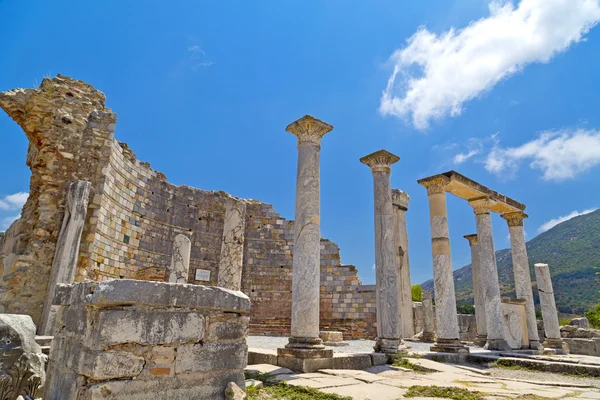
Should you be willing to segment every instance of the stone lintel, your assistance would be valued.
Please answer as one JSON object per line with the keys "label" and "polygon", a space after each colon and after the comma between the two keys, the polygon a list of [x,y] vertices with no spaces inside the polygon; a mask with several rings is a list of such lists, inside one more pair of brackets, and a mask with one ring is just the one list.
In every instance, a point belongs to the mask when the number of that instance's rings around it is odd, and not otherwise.
{"label": "stone lintel", "polygon": [[52,303],[59,305],[75,305],[92,306],[98,308],[109,308],[117,306],[133,305],[150,306],[161,306],[196,309],[217,309],[227,312],[233,312],[241,314],[246,314],[250,312],[250,300],[244,293],[214,286],[207,286],[188,284],[147,281],[141,281],[126,279],[119,279],[99,282],[83,282],[70,285],[59,285]]}
{"label": "stone lintel", "polygon": [[491,212],[493,207],[497,202],[489,197],[485,196],[475,198],[468,201],[468,203],[473,209],[476,215],[482,214],[486,214]]}
{"label": "stone lintel", "polygon": [[408,209],[408,205],[410,198],[410,196],[405,192],[401,190],[397,189],[393,189],[391,190],[392,194],[392,201],[393,205],[401,209],[402,210],[407,211]]}
{"label": "stone lintel", "polygon": [[286,127],[286,131],[295,135],[298,137],[298,143],[307,142],[319,144],[323,136],[332,130],[333,126],[309,115],[306,115],[301,118],[291,123]]}
{"label": "stone lintel", "polygon": [[473,246],[478,245],[478,235],[476,234],[470,234],[468,235],[464,235],[463,237],[469,241],[470,246]]}
{"label": "stone lintel", "polygon": [[364,164],[369,166],[373,172],[387,172],[389,173],[391,169],[391,165],[399,161],[400,157],[397,156],[386,150],[382,149],[361,158],[359,161]]}
{"label": "stone lintel", "polygon": [[502,297],[501,300],[502,303],[511,304],[521,305],[525,305],[527,301],[524,299],[511,298],[507,297]]}
{"label": "stone lintel", "polygon": [[501,217],[507,221],[509,227],[523,226],[523,220],[528,217],[528,215],[521,211],[517,212],[511,212],[502,214]]}
{"label": "stone lintel", "polygon": [[444,173],[432,176],[418,180],[418,183],[425,186],[436,179],[439,178],[448,180],[447,191],[452,194],[460,198],[467,200],[471,200],[483,196],[488,197],[496,201],[491,210],[496,213],[502,214],[512,212],[523,211],[527,206],[514,200],[504,195],[492,190],[481,184],[455,171],[449,171]]}

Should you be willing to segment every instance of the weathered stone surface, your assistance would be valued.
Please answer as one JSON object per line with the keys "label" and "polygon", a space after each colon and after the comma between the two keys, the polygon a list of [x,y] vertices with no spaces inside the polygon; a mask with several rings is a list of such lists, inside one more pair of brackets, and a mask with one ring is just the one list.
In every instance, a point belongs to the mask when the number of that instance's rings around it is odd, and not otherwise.
{"label": "weathered stone surface", "polygon": [[244,201],[238,199],[230,198],[225,202],[225,209],[224,226],[219,264],[218,285],[233,290],[241,290],[242,273],[243,265],[244,239],[245,225],[246,205]]}
{"label": "weathered stone surface", "polygon": [[421,341],[426,342],[433,342],[435,339],[435,324],[434,320],[435,318],[433,305],[432,298],[432,294],[429,292],[425,292],[422,294],[423,314],[423,332],[421,337]]}
{"label": "weathered stone surface", "polygon": [[0,394],[7,396],[11,393],[25,394],[37,399],[39,395],[38,390],[45,384],[46,376],[45,371],[46,355],[42,354],[42,350],[35,340],[35,326],[30,316],[22,315],[0,314]]}
{"label": "weathered stone surface", "polygon": [[469,242],[471,253],[472,282],[474,298],[474,302],[476,322],[476,332],[477,336],[474,343],[480,346],[484,346],[487,340],[487,324],[485,314],[485,300],[483,294],[482,270],[481,269],[478,238],[477,234],[473,234],[464,236]]}
{"label": "weathered stone surface", "polygon": [[225,398],[228,400],[242,400],[246,399],[246,396],[245,391],[240,388],[236,383],[232,382],[229,382],[225,391]]}
{"label": "weathered stone surface", "polygon": [[391,165],[399,161],[399,157],[384,150],[380,150],[361,158],[360,161],[370,167],[373,176],[374,188],[375,224],[375,263],[376,267],[378,336],[375,348],[377,352],[394,353],[406,353],[407,349],[402,339],[400,312],[400,300],[399,296],[400,280],[396,256],[396,234],[394,228],[394,214],[390,182]]}
{"label": "weathered stone surface", "polygon": [[398,189],[392,189],[392,200],[394,208],[394,227],[396,243],[397,264],[399,271],[399,290],[398,294],[400,302],[399,310],[400,314],[401,332],[403,338],[411,338],[415,335],[410,274],[410,264],[406,215],[410,198],[408,194]]}
{"label": "weathered stone surface", "polygon": [[244,341],[229,343],[219,343],[189,344],[178,347],[178,355],[175,364],[175,372],[179,374],[185,372],[205,372],[215,370],[223,370],[239,368],[240,365],[246,366],[247,358],[247,346]]}
{"label": "weathered stone surface", "polygon": [[576,326],[579,328],[588,329],[590,328],[590,324],[588,318],[584,317],[580,317],[582,318],[576,318],[572,319],[569,323],[569,325]]}
{"label": "weathered stone surface", "polygon": [[182,234],[178,234],[175,238],[173,245],[173,250],[170,268],[168,272],[168,282],[173,283],[188,283],[190,263],[191,245],[191,240],[186,236]]}
{"label": "weathered stone surface", "polygon": [[145,362],[144,358],[125,351],[93,351],[83,347],[72,347],[65,356],[66,362],[66,366],[80,375],[96,380],[108,380],[122,378],[132,378],[137,376],[142,372]]}
{"label": "weathered stone surface", "polygon": [[502,301],[503,321],[506,340],[511,349],[525,349],[530,348],[530,341],[528,335],[528,329],[526,313],[526,299],[517,299],[503,298]]}

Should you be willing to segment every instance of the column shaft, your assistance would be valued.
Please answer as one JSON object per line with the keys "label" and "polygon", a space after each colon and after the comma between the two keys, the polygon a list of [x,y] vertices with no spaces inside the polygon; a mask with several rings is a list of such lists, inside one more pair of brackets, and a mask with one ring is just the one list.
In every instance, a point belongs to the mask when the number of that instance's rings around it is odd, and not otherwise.
{"label": "column shaft", "polygon": [[423,332],[421,337],[421,341],[426,342],[433,342],[435,338],[435,329],[434,312],[432,300],[432,296],[430,292],[422,292],[423,316]]}
{"label": "column shaft", "polygon": [[186,236],[182,234],[178,234],[175,238],[173,245],[172,258],[169,273],[168,282],[173,283],[188,283],[190,259],[191,253],[191,240]]}
{"label": "column shaft", "polygon": [[409,197],[406,193],[396,189],[392,189],[392,195],[394,214],[394,225],[396,248],[396,261],[399,272],[399,291],[398,296],[400,301],[399,314],[400,331],[403,338],[411,338],[415,335],[414,328],[411,285],[410,274],[410,263],[408,247],[408,237],[407,230],[406,215]]}
{"label": "column shaft", "polygon": [[544,324],[544,328],[546,337],[546,341],[544,342],[545,352],[552,351],[556,353],[569,354],[568,346],[564,342],[560,333],[560,329],[552,282],[548,264],[535,264],[534,268],[539,295],[541,310]]}
{"label": "column shaft", "polygon": [[491,200],[485,198],[470,201],[469,204],[474,207],[479,245],[479,253],[482,276],[482,285],[485,304],[485,308],[487,332],[487,341],[486,348],[490,350],[510,350],[505,340],[501,298],[500,293],[493,237],[490,209]]}
{"label": "column shaft", "polygon": [[479,345],[484,346],[487,340],[487,327],[484,297],[482,287],[483,283],[479,251],[479,245],[477,235],[469,235],[464,237],[469,240],[471,252],[472,280],[477,331],[477,339],[476,343]]}
{"label": "column shaft", "polygon": [[232,198],[226,200],[225,207],[224,228],[223,232],[218,274],[218,286],[237,291],[241,290],[241,286],[243,265],[244,240],[246,205],[243,201]]}

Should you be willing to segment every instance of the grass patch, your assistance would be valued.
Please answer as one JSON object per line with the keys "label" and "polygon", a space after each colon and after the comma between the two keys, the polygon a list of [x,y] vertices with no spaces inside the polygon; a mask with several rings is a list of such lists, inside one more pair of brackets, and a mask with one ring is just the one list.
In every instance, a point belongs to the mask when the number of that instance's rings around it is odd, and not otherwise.
{"label": "grass patch", "polygon": [[430,397],[449,398],[455,400],[484,400],[483,394],[479,392],[472,392],[463,388],[441,387],[433,385],[434,386],[411,386],[403,397]]}
{"label": "grass patch", "polygon": [[263,382],[264,388],[249,387],[246,392],[248,400],[334,400],[352,400],[352,397],[346,397],[333,394],[323,393],[315,389],[307,387],[290,385],[283,381],[275,382],[273,376],[267,373],[257,374],[245,373],[246,379],[255,379]]}
{"label": "grass patch", "polygon": [[599,377],[587,373],[583,371],[577,370],[577,366],[573,366],[576,368],[573,372],[555,371],[545,371],[540,369],[536,369],[525,366],[518,365],[512,364],[510,360],[499,359],[499,360],[494,361],[493,366],[503,369],[512,370],[518,370],[539,373],[550,373],[562,375],[578,377],[587,378],[593,378],[597,379]]}
{"label": "grass patch", "polygon": [[405,368],[410,369],[416,372],[423,373],[428,373],[435,372],[437,371],[412,363],[408,358],[404,357],[397,357],[393,360],[392,364],[393,366]]}

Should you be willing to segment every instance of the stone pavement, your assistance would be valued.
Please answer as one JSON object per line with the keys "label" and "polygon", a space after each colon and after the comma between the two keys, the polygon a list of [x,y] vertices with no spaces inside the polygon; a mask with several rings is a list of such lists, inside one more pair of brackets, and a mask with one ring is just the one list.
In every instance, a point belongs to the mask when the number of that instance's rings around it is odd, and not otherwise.
{"label": "stone pavement", "polygon": [[284,380],[289,384],[315,388],[323,392],[352,397],[357,400],[388,400],[401,399],[411,386],[418,385],[462,388],[483,393],[487,399],[515,398],[525,395],[536,395],[551,399],[600,399],[600,388],[588,384],[535,381],[515,378],[496,378],[489,376],[489,372],[483,369],[449,365],[425,359],[409,359],[412,363],[434,371],[429,373],[420,373],[408,369],[386,365],[374,367],[364,371],[350,370],[321,370],[315,373],[296,374],[287,369],[265,364],[247,366],[246,371],[269,373],[278,381]]}

